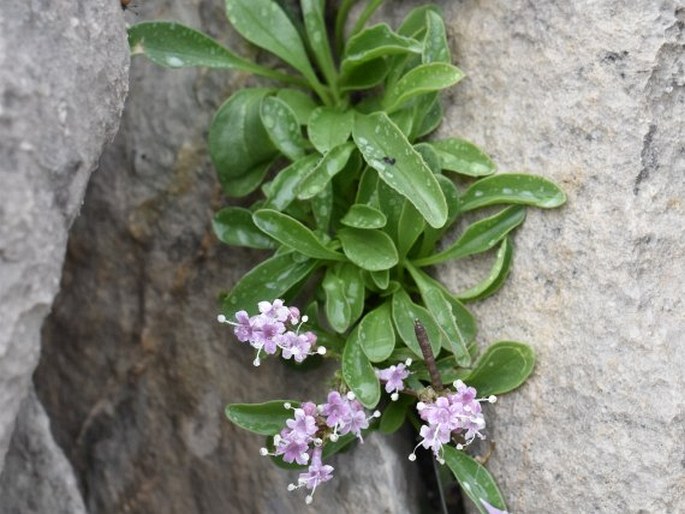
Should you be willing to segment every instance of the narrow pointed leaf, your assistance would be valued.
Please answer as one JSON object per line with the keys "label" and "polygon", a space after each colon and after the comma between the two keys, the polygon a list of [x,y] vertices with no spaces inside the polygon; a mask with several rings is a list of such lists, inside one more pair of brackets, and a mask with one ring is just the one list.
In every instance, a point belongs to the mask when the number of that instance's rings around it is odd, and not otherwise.
{"label": "narrow pointed leaf", "polygon": [[442,90],[455,84],[464,77],[463,72],[451,64],[435,62],[421,65],[407,72],[386,94],[384,101],[386,110],[391,111],[402,105],[406,101],[414,97],[425,93]]}
{"label": "narrow pointed leaf", "polygon": [[554,208],[563,204],[566,200],[566,195],[556,184],[542,177],[525,174],[499,174],[475,182],[463,195],[461,208],[462,212],[485,206],[497,204],[518,204],[529,205],[544,208]]}
{"label": "narrow pointed leaf", "polygon": [[405,200],[400,213],[398,224],[398,244],[397,244],[399,255],[405,257],[423,231],[425,227],[425,222],[423,218],[409,201]]}
{"label": "narrow pointed leaf", "polygon": [[456,242],[440,253],[415,261],[416,265],[422,266],[436,264],[451,259],[459,258],[486,251],[494,246],[512,230],[522,223],[525,218],[525,206],[511,206],[490,217],[481,220],[470,225]]}
{"label": "narrow pointed leaf", "polygon": [[327,107],[319,107],[312,112],[308,121],[307,128],[309,139],[316,149],[323,154],[344,143],[349,139],[353,124],[353,111],[341,111]]}
{"label": "narrow pointed leaf", "polygon": [[280,58],[301,72],[308,80],[318,82],[307,56],[304,46],[296,29],[281,7],[274,0],[226,0],[226,10],[228,18],[231,24],[244,38],[257,46],[267,50]]}
{"label": "narrow pointed leaf", "polygon": [[304,23],[310,48],[314,56],[319,67],[328,83],[331,84],[335,82],[337,74],[333,60],[325,20],[325,0],[301,0]]}
{"label": "narrow pointed leaf", "polygon": [[342,359],[342,376],[348,386],[354,393],[359,401],[367,408],[372,409],[377,405],[380,398],[380,383],[370,362],[362,350],[358,337],[358,330],[354,329],[346,341]]}
{"label": "narrow pointed leaf", "polygon": [[158,65],[174,68],[196,66],[219,68],[232,68],[253,71],[256,65],[239,57],[208,36],[198,31],[175,22],[143,22],[132,26],[128,30],[129,43],[132,55],[143,54]]}
{"label": "narrow pointed leaf", "polygon": [[456,138],[450,138],[445,140],[435,141],[430,143],[437,153],[441,160],[442,169],[473,177],[477,177],[489,175],[495,172],[496,166],[488,156],[479,148],[470,142]]}
{"label": "narrow pointed leaf", "polygon": [[306,143],[302,135],[301,130],[296,115],[285,102],[275,97],[267,97],[262,100],[260,112],[262,123],[269,137],[278,150],[292,161],[295,161],[304,156]]}
{"label": "narrow pointed leaf", "polygon": [[303,258],[295,252],[288,252],[275,255],[255,267],[242,277],[223,301],[223,313],[230,318],[240,309],[250,312],[255,312],[258,302],[265,300],[271,301],[282,296],[298,283],[306,278],[316,267],[318,263],[316,260]]}
{"label": "narrow pointed leaf", "polygon": [[269,169],[273,163],[273,159],[255,165],[252,169],[248,169],[243,175],[235,178],[224,177],[221,181],[223,188],[224,194],[229,197],[241,198],[256,190],[262,183]]}
{"label": "narrow pointed leaf", "polygon": [[385,58],[380,57],[348,68],[345,74],[341,76],[339,83],[340,89],[343,92],[366,89],[376,86],[382,82],[388,73],[390,68]]}
{"label": "narrow pointed leaf", "polygon": [[375,271],[386,270],[394,266],[398,263],[398,256],[397,251],[390,237],[386,234],[378,230],[367,230],[351,228],[343,228],[338,231],[337,235],[341,242],[343,251],[349,260],[361,268],[371,271]]}
{"label": "narrow pointed leaf", "polygon": [[331,219],[333,212],[333,190],[331,182],[328,182],[324,188],[315,196],[311,200],[311,207],[318,231],[326,234],[329,232]]}
{"label": "narrow pointed leaf", "polygon": [[300,403],[286,400],[275,400],[270,402],[251,404],[231,404],[226,407],[225,413],[229,420],[239,427],[261,435],[272,436],[278,434],[285,426],[287,420],[293,417],[292,410],[286,409],[284,405],[287,401],[292,407],[297,407]]}
{"label": "narrow pointed leaf", "polygon": [[387,302],[365,315],[359,324],[359,331],[358,335],[359,341],[364,352],[371,362],[381,362],[387,359],[392,353],[395,347],[395,333],[392,321],[391,303]]}
{"label": "narrow pointed leaf", "polygon": [[427,95],[426,101],[428,106],[424,108],[419,108],[419,102],[415,108],[416,116],[412,136],[413,140],[426,136],[438,128],[442,121],[444,115],[442,106],[437,93]]}
{"label": "narrow pointed leaf", "polygon": [[333,149],[324,155],[317,165],[301,183],[298,187],[298,198],[304,200],[309,199],[317,195],[328,185],[332,178],[344,168],[347,163],[354,148],[354,144],[350,142],[341,145]]}
{"label": "narrow pointed leaf", "polygon": [[522,343],[507,341],[502,341],[491,344],[478,360],[474,368],[465,380],[471,386],[477,389],[479,396],[484,397],[510,392],[523,384],[533,370],[535,363],[535,354],[531,347]]}
{"label": "narrow pointed leaf", "polygon": [[506,510],[506,505],[503,497],[496,484],[494,479],[487,469],[467,454],[449,445],[443,446],[443,458],[466,494],[472,501],[480,514],[488,514],[481,501],[482,500],[501,510]]}
{"label": "narrow pointed leaf", "polygon": [[428,310],[412,302],[408,294],[402,289],[393,294],[392,301],[392,315],[395,326],[400,337],[409,349],[410,349],[423,361],[423,356],[415,332],[414,323],[417,319],[422,323],[426,330],[434,357],[438,356],[442,343],[442,339],[441,330],[434,318]]}
{"label": "narrow pointed leaf", "polygon": [[376,113],[368,116],[360,115],[355,118],[353,137],[367,163],[376,170],[383,181],[411,202],[431,226],[438,228],[444,225],[447,218],[447,207],[443,193],[432,171],[426,166],[421,157],[412,147],[397,126],[383,113]]}
{"label": "narrow pointed leaf", "polygon": [[385,291],[389,286],[390,281],[390,277],[389,270],[388,269],[384,270],[374,271],[369,272],[372,283],[382,291]]}
{"label": "narrow pointed leaf", "polygon": [[435,5],[429,4],[417,7],[411,10],[404,18],[397,31],[402,36],[414,38],[421,38],[426,30],[427,21],[426,20],[428,11],[440,15],[440,9]]}
{"label": "narrow pointed leaf", "polygon": [[384,213],[379,210],[366,204],[353,204],[340,221],[345,225],[351,227],[363,229],[375,229],[385,227],[387,219]]}
{"label": "narrow pointed leaf", "polygon": [[238,207],[226,207],[218,212],[214,217],[212,221],[212,225],[214,232],[219,240],[230,245],[262,249],[271,249],[276,247],[275,241],[266,235],[256,227],[252,219],[252,214],[249,210]]}
{"label": "narrow pointed leaf", "polygon": [[487,277],[471,288],[456,295],[457,299],[470,301],[479,300],[490,296],[500,288],[508,276],[511,264],[513,253],[513,246],[507,236],[502,242],[497,252],[495,261]]}
{"label": "narrow pointed leaf", "polygon": [[336,260],[345,260],[342,255],[327,248],[311,230],[301,223],[293,218],[283,213],[270,209],[260,209],[253,214],[253,218],[255,225],[267,235],[298,252],[309,257],[321,259]]}

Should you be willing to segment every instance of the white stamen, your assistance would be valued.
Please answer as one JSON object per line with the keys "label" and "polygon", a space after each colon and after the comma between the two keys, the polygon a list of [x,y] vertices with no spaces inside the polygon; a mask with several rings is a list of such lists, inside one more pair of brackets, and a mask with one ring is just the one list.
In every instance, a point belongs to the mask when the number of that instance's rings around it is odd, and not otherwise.
{"label": "white stamen", "polygon": [[320,438],[315,438],[313,441],[314,445],[317,447],[318,447],[322,446],[323,442],[324,441]]}
{"label": "white stamen", "polygon": [[297,486],[295,484],[291,483],[287,485],[287,490],[291,492],[297,489]]}
{"label": "white stamen", "polygon": [[227,319],[225,315],[221,314],[217,316],[217,321],[220,323],[226,323],[227,321]]}
{"label": "white stamen", "polygon": [[408,460],[412,462],[416,461],[416,455],[413,453],[408,456]]}
{"label": "white stamen", "polygon": [[372,418],[377,418],[381,417],[381,412],[379,410],[375,410],[372,415]]}
{"label": "white stamen", "polygon": [[284,402],[283,406],[286,410],[290,410],[292,406],[290,402]]}
{"label": "white stamen", "polygon": [[464,446],[463,445],[459,443],[459,444],[456,445],[457,450],[463,450]]}
{"label": "white stamen", "polygon": [[261,362],[259,358],[260,357],[256,357],[253,362],[253,366],[258,367],[260,366]]}
{"label": "white stamen", "polygon": [[490,404],[495,403],[497,401],[497,397],[494,395],[490,395],[487,399]]}
{"label": "white stamen", "polygon": [[325,355],[327,351],[326,347],[320,346],[317,349],[317,353],[320,355]]}
{"label": "white stamen", "polygon": [[391,400],[393,401],[397,401],[399,398],[399,394],[396,392],[395,392],[391,394]]}
{"label": "white stamen", "polygon": [[329,438],[331,442],[337,442],[339,438],[339,436],[337,433],[334,433],[330,434]]}
{"label": "white stamen", "polygon": [[407,358],[405,362],[405,366],[410,367],[413,362],[414,361],[410,358]]}
{"label": "white stamen", "polygon": [[355,400],[356,398],[355,394],[351,391],[348,391],[346,395],[347,399],[351,401]]}
{"label": "white stamen", "polygon": [[259,452],[261,456],[267,456],[269,453],[267,448],[263,447],[261,448],[260,448]]}
{"label": "white stamen", "polygon": [[301,322],[304,323],[308,322],[309,318],[308,315],[303,315],[301,318]]}
{"label": "white stamen", "polygon": [[310,495],[309,495],[305,497],[305,502],[308,506],[309,505],[313,502],[313,497]]}

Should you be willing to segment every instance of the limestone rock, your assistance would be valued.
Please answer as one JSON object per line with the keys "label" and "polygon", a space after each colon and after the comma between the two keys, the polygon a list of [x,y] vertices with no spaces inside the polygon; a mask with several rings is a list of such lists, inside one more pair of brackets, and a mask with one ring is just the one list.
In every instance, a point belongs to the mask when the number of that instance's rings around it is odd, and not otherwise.
{"label": "limestone rock", "polygon": [[105,142],[114,136],[126,91],[128,56],[120,7],[114,1],[80,2],[65,0],[50,2],[33,2],[10,0],[3,3],[0,15],[0,346],[0,470],[11,437],[17,412],[28,391],[32,373],[38,362],[40,343],[40,328],[58,288],[69,228],[79,209],[90,173],[96,165]]}
{"label": "limestone rock", "polygon": [[[685,204],[685,5],[680,1],[626,3],[613,0],[574,2],[503,0],[491,2],[444,2],[457,63],[468,75],[447,99],[447,122],[442,128],[443,135],[459,135],[475,141],[492,154],[502,171],[528,170],[562,183],[570,198],[564,209],[546,212],[530,209],[527,221],[516,235],[513,272],[504,288],[495,296],[475,306],[482,343],[505,339],[528,341],[538,352],[538,365],[530,382],[513,395],[503,396],[488,418],[497,447],[489,464],[516,513],[563,512],[685,512],[682,429],[685,425],[684,311],[685,285]],[[441,271],[455,289],[472,284],[475,276],[465,278],[458,263]]]}
{"label": "limestone rock", "polygon": [[[221,206],[222,195],[206,151],[206,132],[216,107],[233,91],[245,84],[246,76],[222,71],[162,69],[140,58],[132,63],[130,93],[119,136],[102,158],[100,168],[93,176],[81,215],[74,225],[70,239],[62,290],[44,330],[44,352],[36,377],[39,395],[51,417],[54,435],[76,468],[90,514],[121,513],[297,513],[306,511],[303,495],[285,491],[297,474],[279,469],[258,453],[265,440],[232,426],[222,412],[228,402],[253,402],[279,398],[323,400],[325,396],[314,377],[330,376],[330,370],[322,369],[298,375],[272,359],[255,369],[251,364],[253,354],[234,340],[228,329],[216,322],[218,296],[267,254],[219,246],[210,229],[212,214]],[[361,446],[335,460],[336,478],[318,490],[311,512],[328,513],[364,512],[416,513],[416,478],[414,468],[401,466],[410,450],[374,434]],[[220,37],[233,37],[233,46],[247,53],[224,23],[223,4],[214,0],[197,2],[179,1],[141,4],[139,19],[176,19]]]}
{"label": "limestone rock", "polygon": [[25,399],[17,419],[16,426],[10,448],[6,455],[4,468],[0,476],[0,512],[5,514],[86,514],[84,504],[78,489],[72,468],[61,450],[53,440],[47,415],[32,390]]}

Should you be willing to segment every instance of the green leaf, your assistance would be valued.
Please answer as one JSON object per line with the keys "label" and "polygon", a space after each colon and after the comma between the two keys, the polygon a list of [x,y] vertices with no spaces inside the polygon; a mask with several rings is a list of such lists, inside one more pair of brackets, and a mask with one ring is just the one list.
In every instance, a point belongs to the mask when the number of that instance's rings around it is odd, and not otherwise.
{"label": "green leaf", "polygon": [[522,223],[525,218],[525,206],[511,206],[490,217],[483,219],[468,226],[459,239],[443,251],[428,257],[416,260],[414,264],[420,266],[433,265],[451,259],[455,259],[486,251],[494,246],[500,241],[512,230]]}
{"label": "green leaf", "polygon": [[351,263],[342,263],[336,267],[337,275],[344,284],[343,293],[347,302],[350,307],[350,324],[355,322],[362,315],[364,308],[366,290],[365,289],[364,282],[361,275],[362,271],[355,265]]}
{"label": "green leaf", "polygon": [[304,157],[293,163],[279,172],[270,185],[267,192],[265,191],[266,197],[265,208],[272,208],[279,211],[285,210],[292,202],[296,197],[296,192],[301,182],[309,175],[319,162],[319,157],[313,154]]}
{"label": "green leaf", "polygon": [[341,333],[345,332],[349,326],[351,321],[351,310],[344,293],[345,285],[341,279],[335,274],[333,268],[328,268],[321,284],[325,294],[325,313],[330,325],[336,332]]}
{"label": "green leaf", "polygon": [[403,20],[397,31],[401,36],[416,38],[421,38],[426,31],[427,17],[427,13],[432,12],[440,16],[440,10],[438,6],[430,4],[426,4],[415,8],[410,11]]}
{"label": "green leaf", "polygon": [[364,316],[358,326],[358,338],[363,351],[371,362],[381,362],[387,359],[392,353],[395,347],[395,331],[392,323],[391,306],[390,302],[386,302]]}
{"label": "green leaf", "polygon": [[377,404],[380,398],[380,385],[378,379],[372,366],[368,359],[362,350],[358,337],[358,330],[355,328],[348,338],[343,352],[342,363],[342,376],[349,388],[353,391],[357,398],[366,408],[373,409]]}
{"label": "green leaf", "polygon": [[378,175],[374,169],[369,167],[366,167],[360,178],[355,201],[356,204],[368,204],[374,206],[378,206]]}
{"label": "green leaf", "polygon": [[304,200],[309,199],[317,195],[328,185],[332,178],[344,168],[348,161],[355,147],[353,143],[349,142],[336,147],[324,155],[317,165],[301,183],[298,188],[298,198]]}
{"label": "green leaf", "polygon": [[376,287],[382,291],[385,291],[389,286],[390,278],[390,274],[388,269],[382,270],[369,272],[369,276]]}
{"label": "green leaf", "polygon": [[143,22],[128,28],[128,38],[132,55],[143,54],[156,64],[167,67],[174,68],[197,66],[220,68],[232,68],[253,71],[256,65],[234,54],[210,37],[198,31],[175,22]]}
{"label": "green leaf", "polygon": [[245,275],[241,279],[224,299],[222,307],[223,313],[228,316],[232,316],[237,311],[243,309],[249,312],[254,312],[259,301],[275,299],[281,297],[293,287],[306,278],[316,267],[318,263],[315,259],[304,259],[294,251],[275,255],[256,266]]}
{"label": "green leaf", "polygon": [[[226,407],[225,413],[229,420],[239,427],[261,435],[272,436],[278,434],[285,426],[287,420],[293,417],[292,410],[287,409],[283,406],[288,400],[275,400],[269,402],[253,404],[231,404]],[[299,402],[289,402],[294,407],[299,407]]]}
{"label": "green leaf", "polygon": [[310,63],[300,36],[288,17],[277,3],[272,0],[226,0],[226,6],[227,16],[231,24],[245,39],[259,47],[267,50],[280,58],[302,73],[310,83],[319,83]]}
{"label": "green leaf", "polygon": [[422,361],[424,358],[415,333],[415,320],[419,320],[425,328],[434,357],[438,356],[442,343],[442,337],[440,328],[435,320],[428,310],[412,302],[406,291],[401,289],[392,295],[392,315],[395,326],[400,337],[409,349],[411,349]]}
{"label": "green leaf", "polygon": [[244,197],[258,188],[263,181],[268,171],[273,163],[273,161],[266,161],[256,165],[242,176],[235,178],[223,178],[222,183],[224,194],[230,197]]}
{"label": "green leaf", "polygon": [[460,326],[457,314],[463,319],[463,307],[455,312],[449,299],[442,286],[422,272],[412,266],[406,267],[419,288],[423,302],[434,317],[438,325],[444,332],[447,345],[445,349],[451,352],[454,356],[456,363],[462,366],[470,365],[470,357],[466,346],[470,341],[469,336],[463,328],[472,328]]}
{"label": "green leaf", "polygon": [[469,142],[458,138],[451,138],[444,140],[434,141],[430,143],[440,158],[442,169],[473,177],[477,177],[489,175],[495,172],[496,166],[492,161],[481,149]]}
{"label": "green leaf", "polygon": [[311,200],[311,207],[316,223],[317,227],[322,233],[327,234],[329,231],[331,219],[333,212],[333,190],[331,182],[328,182],[324,188],[315,196]]}
{"label": "green leaf", "polygon": [[278,90],[276,97],[287,104],[295,114],[299,124],[302,125],[306,125],[310,115],[317,106],[311,96],[301,90],[293,89],[283,88]]}
{"label": "green leaf", "polygon": [[212,225],[214,232],[219,240],[230,245],[262,249],[271,249],[276,247],[274,240],[269,237],[264,235],[254,224],[252,217],[252,213],[247,209],[236,207],[227,207],[217,212],[212,221]]}
{"label": "green leaf", "polygon": [[542,177],[525,174],[498,174],[475,182],[463,195],[461,208],[462,212],[485,206],[503,203],[529,205],[544,208],[555,208],[566,202],[566,195],[556,184]]}
{"label": "green leaf", "polygon": [[311,142],[320,153],[324,154],[332,149],[345,143],[349,138],[352,129],[353,121],[353,111],[347,111],[342,112],[336,109],[328,107],[319,107],[313,111],[308,121],[307,129],[309,138]]}
{"label": "green leaf", "polygon": [[513,390],[522,385],[532,372],[535,364],[535,353],[529,346],[518,342],[502,341],[491,344],[478,360],[474,368],[464,380],[468,385],[477,389],[479,396],[484,397],[506,393]]}
{"label": "green leaf", "polygon": [[426,164],[431,170],[436,175],[440,174],[442,169],[441,166],[441,162],[440,158],[437,153],[430,144],[425,142],[414,145],[414,149],[420,154]]}
{"label": "green leaf", "polygon": [[401,257],[405,257],[423,231],[425,227],[425,221],[409,201],[404,200],[398,223],[398,252]]}
{"label": "green leaf", "polygon": [[390,237],[386,234],[378,230],[370,230],[350,228],[343,228],[338,231],[337,236],[341,241],[343,251],[349,260],[361,268],[371,271],[385,270],[395,266],[398,262],[398,256],[397,251]]}
{"label": "green leaf", "polygon": [[447,207],[443,193],[434,175],[394,123],[383,113],[356,116],[353,132],[353,138],[367,163],[377,171],[382,180],[412,203],[431,226],[438,228],[444,225],[447,218]]}
{"label": "green leaf", "polygon": [[342,92],[364,89],[368,89],[378,85],[384,80],[390,68],[385,58],[381,57],[348,68],[346,74],[340,77],[339,85]]}
{"label": "green leaf", "polygon": [[387,111],[392,111],[399,107],[405,102],[411,98],[429,92],[438,91],[454,85],[464,77],[463,72],[451,64],[435,62],[421,65],[412,69],[408,72],[387,92],[383,103]]}
{"label": "green leaf", "polygon": [[383,412],[380,421],[379,430],[385,434],[390,434],[396,432],[404,423],[409,407],[417,400],[409,395],[401,394],[398,400],[389,403]]}
{"label": "green leaf", "polygon": [[443,445],[443,458],[466,494],[473,502],[478,510],[482,514],[487,514],[487,511],[481,501],[484,500],[494,507],[502,510],[506,510],[506,505],[503,497],[496,484],[494,479],[487,469],[467,454],[449,445]]}
{"label": "green leaf", "polygon": [[384,213],[379,210],[366,204],[353,204],[345,215],[340,220],[342,224],[351,227],[363,229],[375,229],[384,227],[388,221]]}
{"label": "green leaf", "polygon": [[446,31],[442,17],[434,11],[428,10],[426,13],[426,33],[424,39],[424,47],[422,55],[422,63],[440,62],[449,63],[451,60],[450,52],[446,36]]}
{"label": "green leaf", "polygon": [[513,253],[513,246],[508,237],[505,237],[497,252],[495,261],[487,277],[471,288],[456,295],[457,299],[471,301],[485,298],[491,295],[501,287],[509,274]]}
{"label": "green leaf", "polygon": [[319,259],[344,261],[344,257],[340,254],[328,249],[311,230],[295,219],[283,213],[270,209],[260,209],[253,214],[253,219],[256,226],[265,233],[286,246],[306,256]]}
{"label": "green leaf", "polygon": [[306,143],[302,135],[301,130],[296,115],[284,101],[274,97],[267,97],[262,100],[260,113],[263,124],[269,137],[279,151],[294,162],[304,156]]}
{"label": "green leaf", "polygon": [[414,124],[415,130],[413,130],[413,139],[424,137],[434,131],[441,123],[443,116],[443,109],[437,93],[425,95],[427,106],[423,107],[422,102],[424,101],[420,96],[415,107],[416,116],[416,121]]}
{"label": "green leaf", "polygon": [[271,143],[261,121],[260,112],[260,105],[262,100],[272,90],[255,88],[241,90],[230,97],[219,109],[213,119],[209,132],[209,149],[211,157],[225,191],[231,194],[227,187],[228,183],[252,174],[255,169],[261,169],[277,155],[277,150]]}
{"label": "green leaf", "polygon": [[387,24],[379,24],[372,27],[365,29],[349,39],[344,52],[341,67],[343,75],[349,75],[354,67],[381,57],[386,57],[390,55],[412,53],[421,54],[422,46],[418,41],[394,33]]}
{"label": "green leaf", "polygon": [[337,74],[332,55],[325,20],[325,0],[301,0],[301,4],[304,23],[310,48],[322,73],[329,84],[334,84],[336,81]]}

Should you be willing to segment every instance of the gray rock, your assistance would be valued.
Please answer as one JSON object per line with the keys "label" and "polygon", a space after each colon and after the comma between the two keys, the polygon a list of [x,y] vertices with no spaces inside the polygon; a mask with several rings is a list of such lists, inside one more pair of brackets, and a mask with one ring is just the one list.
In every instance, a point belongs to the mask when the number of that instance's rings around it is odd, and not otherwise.
{"label": "gray rock", "polygon": [[[557,180],[570,195],[566,208],[549,212],[530,210],[526,223],[516,236],[513,274],[503,289],[494,297],[474,306],[480,322],[480,342],[510,339],[531,342],[540,361],[530,382],[516,393],[502,398],[488,418],[497,447],[489,463],[515,513],[563,512],[642,513],[685,512],[683,445],[685,417],[684,275],[685,169],[685,5],[680,1],[644,2],[548,2],[505,1],[445,3],[456,60],[469,77],[450,94],[443,134],[471,138],[492,153],[501,170],[527,170]],[[455,290],[475,282],[458,263],[441,271]]]}
{"label": "gray rock", "polygon": [[49,419],[32,390],[25,399],[18,416],[10,448],[6,455],[4,468],[0,476],[0,511],[4,514],[85,514],[85,508],[77,486],[73,470],[60,448],[55,443],[50,432]]}
{"label": "gray rock", "polygon": [[89,175],[96,165],[104,143],[111,138],[116,130],[126,90],[128,57],[120,7],[113,1],[88,2],[84,3],[64,0],[54,2],[12,0],[4,2],[0,15],[0,191],[0,470],[13,430],[15,417],[26,394],[39,354],[41,325],[57,292],[66,245],[67,231],[79,209]]}
{"label": "gray rock", "polygon": [[[258,453],[265,440],[231,425],[222,414],[226,403],[262,401],[281,397],[320,400],[326,397],[315,379],[330,376],[330,369],[319,369],[299,375],[272,360],[254,369],[252,352],[235,342],[229,330],[216,322],[218,293],[231,287],[264,253],[220,246],[211,234],[210,219],[222,202],[220,189],[206,152],[206,131],[212,115],[221,101],[248,81],[245,75],[203,70],[166,70],[138,58],[131,67],[131,90],[118,138],[103,156],[99,170],[93,175],[81,216],[75,222],[69,243],[61,291],[44,331],[44,351],[36,377],[37,388],[52,421],[54,435],[74,465],[91,514],[118,513],[305,513],[304,494],[285,490],[297,474],[279,469]],[[369,512],[416,513],[416,485],[415,468],[399,466],[411,450],[374,434],[363,445],[335,460],[336,478],[319,489],[311,513]],[[221,1],[144,3],[138,19],[176,19],[234,41],[232,45],[249,53],[226,28]]]}

